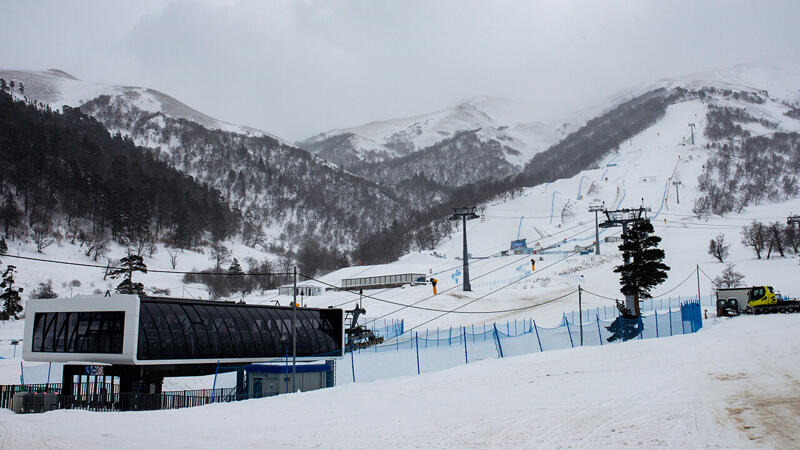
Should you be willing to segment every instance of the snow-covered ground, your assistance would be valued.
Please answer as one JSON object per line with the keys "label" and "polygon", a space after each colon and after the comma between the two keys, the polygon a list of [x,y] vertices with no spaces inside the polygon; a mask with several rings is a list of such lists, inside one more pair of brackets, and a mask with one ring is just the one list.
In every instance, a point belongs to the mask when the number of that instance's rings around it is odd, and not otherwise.
{"label": "snow-covered ground", "polygon": [[476,363],[444,371],[264,399],[170,411],[127,413],[94,413],[78,411],[59,411],[33,415],[18,415],[0,410],[1,447],[115,448],[310,447],[337,448],[367,447],[466,448],[507,447],[518,448],[616,448],[627,446],[642,448],[795,448],[800,446],[800,431],[796,426],[799,409],[800,364],[800,322],[797,315],[717,318],[697,334],[633,342],[617,345],[548,352]]}

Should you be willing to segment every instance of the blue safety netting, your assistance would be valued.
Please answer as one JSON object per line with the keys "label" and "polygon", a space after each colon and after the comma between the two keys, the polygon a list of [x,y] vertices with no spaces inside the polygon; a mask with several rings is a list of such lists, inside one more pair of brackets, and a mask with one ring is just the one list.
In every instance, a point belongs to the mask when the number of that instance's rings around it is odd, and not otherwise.
{"label": "blue safety netting", "polygon": [[[656,311],[662,312],[671,309],[678,309],[684,304],[691,302],[697,302],[697,297],[682,297],[667,297],[652,299],[645,299],[640,302],[640,310],[644,313]],[[596,316],[603,320],[614,320],[619,313],[615,305],[607,305],[602,307],[588,308],[567,312],[563,315],[572,323],[578,323],[581,315],[584,321],[592,320]],[[712,295],[702,295],[699,304],[708,307],[716,307],[716,298]]]}
{"label": "blue safety netting", "polygon": [[607,345],[633,340],[657,338],[697,332],[702,326],[702,305],[695,300],[664,311],[655,310],[637,319],[629,319],[618,316],[605,320],[596,314],[592,317],[586,314],[582,324],[573,322],[565,314],[560,326],[551,328],[538,326],[532,319],[419,331],[405,332],[389,342],[351,352],[338,364],[336,384],[372,381],[383,378],[420,374],[445,369],[478,361],[574,347]]}

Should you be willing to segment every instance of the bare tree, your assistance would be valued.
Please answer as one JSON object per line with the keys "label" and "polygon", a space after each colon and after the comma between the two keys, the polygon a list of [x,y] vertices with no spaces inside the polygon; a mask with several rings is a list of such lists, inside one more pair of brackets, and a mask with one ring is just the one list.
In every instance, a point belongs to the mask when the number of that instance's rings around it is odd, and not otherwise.
{"label": "bare tree", "polygon": [[177,265],[178,257],[178,253],[179,253],[177,249],[169,249],[168,247],[167,252],[170,257],[170,261],[172,269],[176,269]]}
{"label": "bare tree", "polygon": [[97,261],[110,251],[109,243],[110,244],[109,239],[99,232],[78,237],[81,239],[81,246],[85,246],[86,250],[85,252],[86,256],[91,256],[93,261]]}
{"label": "bare tree", "polygon": [[768,260],[773,249],[778,251],[781,257],[785,256],[785,251],[786,243],[784,230],[784,226],[779,222],[776,221],[771,223],[767,227],[767,237],[769,245],[768,248],[767,258]]}
{"label": "bare tree", "polygon": [[797,254],[800,247],[800,230],[792,224],[788,224],[784,229],[784,238],[787,246],[791,247],[794,253]]}
{"label": "bare tree", "polygon": [[44,249],[55,243],[57,236],[51,225],[46,223],[36,223],[31,228],[31,237],[37,248],[37,253],[43,253]]}
{"label": "bare tree", "polygon": [[734,264],[727,264],[725,269],[721,272],[720,276],[714,278],[714,283],[719,287],[728,288],[732,288],[737,287],[741,285],[744,278],[744,274],[734,271]]}
{"label": "bare tree", "polygon": [[215,270],[219,271],[224,263],[231,262],[231,254],[230,250],[221,244],[216,243],[211,246],[211,254],[208,259],[215,263]]}
{"label": "bare tree", "polygon": [[718,262],[724,262],[724,259],[728,257],[729,253],[729,245],[725,241],[725,237],[723,234],[719,234],[709,242],[709,246],[708,253],[714,257],[720,261]]}
{"label": "bare tree", "polygon": [[742,231],[742,244],[753,249],[756,253],[757,259],[761,259],[761,252],[763,251],[768,240],[767,231],[767,227],[763,224],[754,220],[750,226],[745,226]]}

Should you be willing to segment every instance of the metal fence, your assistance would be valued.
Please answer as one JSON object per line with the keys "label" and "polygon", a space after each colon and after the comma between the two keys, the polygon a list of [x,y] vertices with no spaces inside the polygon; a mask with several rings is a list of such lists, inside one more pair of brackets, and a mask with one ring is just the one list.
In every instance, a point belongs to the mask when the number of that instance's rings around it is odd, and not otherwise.
{"label": "metal fence", "polygon": [[54,394],[58,397],[53,409],[78,409],[92,411],[131,411],[175,409],[205,405],[209,404],[267,397],[271,394],[250,395],[239,392],[234,388],[208,389],[176,391],[171,391],[159,393],[120,393],[117,385],[113,386],[109,389],[106,382],[102,387],[90,389],[80,393],[66,394],[62,392],[60,383],[48,384],[10,385],[0,385],[0,408],[12,409],[15,394],[21,392],[29,393],[35,395]]}
{"label": "metal fence", "polygon": [[437,371],[477,361],[582,346],[599,346],[636,339],[646,339],[693,333],[702,327],[701,304],[695,300],[660,312],[656,310],[637,319],[628,319],[618,316],[606,321],[596,314],[585,316],[583,324],[573,323],[565,313],[561,325],[553,328],[541,327],[532,319],[512,321],[478,326],[471,325],[446,329],[408,332],[389,343],[350,352],[347,356],[350,370],[338,369],[336,384],[346,384]]}

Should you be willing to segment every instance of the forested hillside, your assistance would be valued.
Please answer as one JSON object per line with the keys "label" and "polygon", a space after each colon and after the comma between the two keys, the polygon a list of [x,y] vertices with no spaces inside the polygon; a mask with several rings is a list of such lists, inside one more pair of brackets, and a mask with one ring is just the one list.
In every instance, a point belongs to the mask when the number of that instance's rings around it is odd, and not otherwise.
{"label": "forested hillside", "polygon": [[316,240],[324,246],[345,249],[351,248],[376,229],[400,216],[403,209],[389,190],[355,176],[299,149],[285,145],[270,136],[260,135],[254,136],[220,130],[211,130],[190,121],[173,119],[161,113],[144,111],[115,97],[101,96],[82,105],[81,109],[101,121],[111,130],[122,130],[138,143],[152,149],[162,161],[218,189],[229,203],[241,216],[239,232],[247,245],[269,247],[279,251],[296,249],[310,240]]}
{"label": "forested hillside", "polygon": [[101,245],[110,238],[131,243],[162,239],[174,245],[186,247],[196,245],[203,241],[223,239],[236,231],[239,219],[215,190],[174,169],[120,135],[111,135],[99,122],[75,109],[65,107],[62,114],[31,102],[13,101],[9,93],[1,92],[0,98],[0,159],[3,163],[0,172],[0,191],[3,201],[0,211],[4,235],[30,238],[42,249],[57,239],[79,240],[87,245]]}

